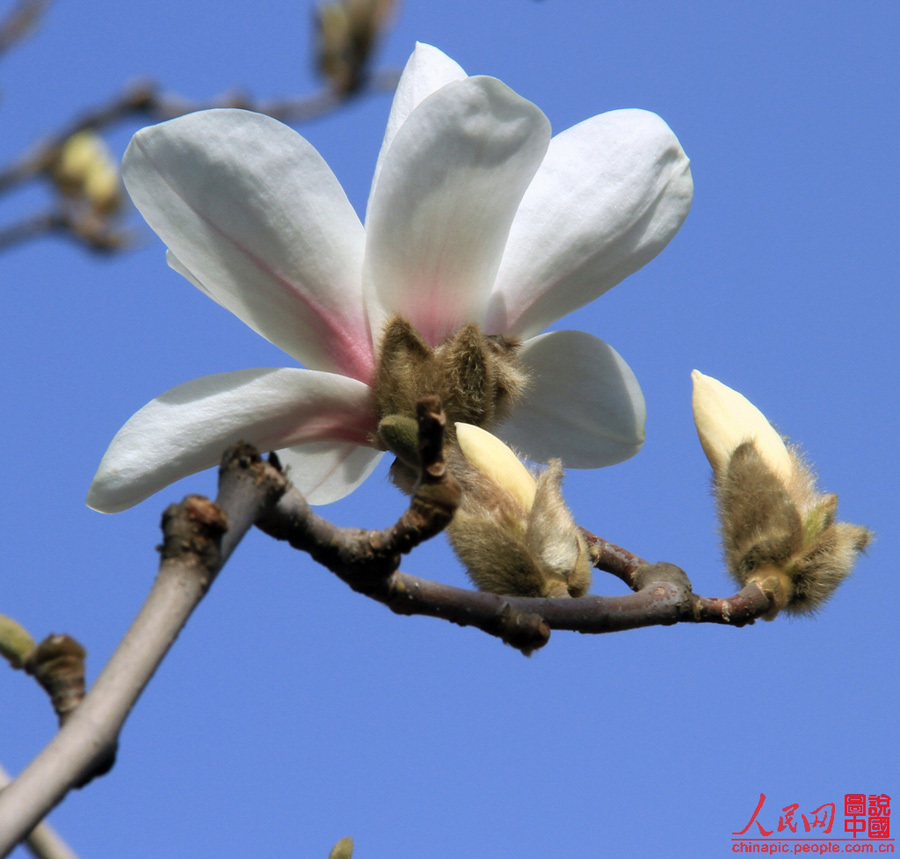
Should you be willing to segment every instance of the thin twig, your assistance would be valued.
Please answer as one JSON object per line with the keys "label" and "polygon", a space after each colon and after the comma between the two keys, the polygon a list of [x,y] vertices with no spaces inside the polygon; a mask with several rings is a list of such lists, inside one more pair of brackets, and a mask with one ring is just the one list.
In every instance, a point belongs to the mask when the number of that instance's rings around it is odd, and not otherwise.
{"label": "thin twig", "polygon": [[615,575],[635,590],[635,577],[639,568],[647,564],[647,561],[621,547],[600,538],[591,532],[581,527],[581,531],[589,547],[593,567]]}
{"label": "thin twig", "polygon": [[115,229],[110,219],[93,215],[89,210],[79,213],[71,213],[60,208],[30,216],[16,223],[0,228],[0,253],[8,248],[49,235],[58,235],[72,240],[82,246],[99,253],[109,253],[123,249],[133,244],[131,234],[125,231]]}
{"label": "thin twig", "polygon": [[[26,839],[25,844],[36,859],[79,859],[75,853],[49,824],[43,822],[36,825]],[[0,767],[0,791],[11,782],[11,777],[1,765]]]}
{"label": "thin twig", "polygon": [[271,100],[255,100],[249,96],[233,92],[203,102],[188,100],[179,96],[162,92],[155,82],[143,82],[129,87],[103,105],[87,110],[59,130],[33,146],[21,156],[0,171],[0,193],[52,170],[64,142],[78,132],[85,130],[102,131],[130,119],[158,122],[201,110],[219,107],[241,108],[266,114],[289,124],[298,124],[322,117],[350,99],[367,93],[392,92],[399,79],[399,71],[383,70],[370,74],[364,87],[350,95],[339,95],[327,87],[309,96]]}
{"label": "thin twig", "polygon": [[189,496],[182,504],[169,506],[163,517],[162,558],[156,580],[142,608],[93,687],[54,738],[14,782],[0,793],[0,856],[5,856],[72,788],[81,785],[109,765],[122,724],[178,634],[241,538],[260,514],[274,503],[286,485],[283,476],[244,444],[228,450],[220,470],[219,491],[216,504],[199,496]]}
{"label": "thin twig", "polygon": [[380,531],[336,527],[313,512],[301,494],[291,486],[256,524],[266,533],[310,554],[355,590],[388,606],[394,613],[438,617],[463,626],[473,626],[527,653],[545,645],[553,628],[594,634],[685,622],[716,622],[741,627],[770,610],[769,598],[754,584],[729,599],[710,599],[694,595],[688,576],[678,567],[665,563],[653,564],[586,531],[595,565],[620,577],[636,592],[622,597],[534,598],[501,595],[458,588],[399,572],[400,556],[447,525],[459,500],[459,488],[443,464],[443,417],[438,400],[432,396],[419,403],[419,445],[423,472],[408,509],[393,528]]}
{"label": "thin twig", "polygon": [[45,10],[49,6],[50,0],[22,0],[14,7],[0,23],[0,56],[16,43],[24,39],[34,30]]}

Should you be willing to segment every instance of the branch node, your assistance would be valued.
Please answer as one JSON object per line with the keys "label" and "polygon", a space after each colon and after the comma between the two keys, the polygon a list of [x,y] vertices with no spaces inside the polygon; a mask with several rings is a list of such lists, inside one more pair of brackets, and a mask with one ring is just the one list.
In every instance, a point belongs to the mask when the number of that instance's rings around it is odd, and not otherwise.
{"label": "branch node", "polygon": [[61,726],[85,696],[85,665],[86,651],[74,638],[65,634],[51,634],[38,645],[27,658],[23,666],[26,672],[34,677],[50,697]]}
{"label": "branch node", "polygon": [[672,584],[687,595],[692,594],[692,585],[686,573],[680,568],[670,563],[664,562],[659,562],[654,564],[644,563],[637,568],[633,576],[635,590],[639,591],[651,586],[656,583],[663,582]]}
{"label": "branch node", "polygon": [[521,651],[526,656],[530,656],[535,651],[548,643],[551,631],[550,627],[546,620],[538,614],[516,610],[507,603],[498,617],[497,630],[496,634],[507,644]]}
{"label": "branch node", "polygon": [[200,495],[189,495],[179,504],[170,505],[164,512],[162,518],[163,543],[159,548],[163,561],[184,560],[193,555],[206,570],[214,570],[218,562],[221,537],[228,528],[228,521],[224,511],[212,501]]}

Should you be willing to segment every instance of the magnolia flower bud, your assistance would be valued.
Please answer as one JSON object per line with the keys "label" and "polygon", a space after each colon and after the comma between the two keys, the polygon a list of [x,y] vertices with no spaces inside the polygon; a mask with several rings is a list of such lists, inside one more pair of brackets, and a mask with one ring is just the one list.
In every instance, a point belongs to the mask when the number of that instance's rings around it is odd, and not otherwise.
{"label": "magnolia flower bud", "polygon": [[316,66],[320,74],[327,79],[338,94],[346,95],[355,91],[362,85],[371,57],[372,50],[383,32],[394,5],[394,0],[337,0],[333,2],[320,3],[315,14],[317,31],[316,50]]}
{"label": "magnolia flower bud", "polygon": [[758,453],[775,473],[786,479],[790,478],[792,467],[791,458],[781,437],[761,412],[742,395],[713,378],[694,370],[692,374],[693,386],[693,409],[695,423],[702,447],[715,472],[719,473],[726,468],[732,454],[744,441],[754,441]]}
{"label": "magnolia flower bud", "polygon": [[524,510],[529,511],[534,507],[537,485],[535,479],[509,447],[492,434],[473,425],[460,423],[457,426],[459,446],[469,463],[497,485],[501,486],[515,498]]}
{"label": "magnolia flower bud", "polygon": [[117,170],[111,161],[99,160],[92,164],[85,177],[83,189],[84,195],[94,208],[99,212],[109,213],[117,210],[122,201],[120,177]]}
{"label": "magnolia flower bud", "polygon": [[335,845],[329,853],[329,859],[352,859],[354,844],[353,839],[349,836],[340,839]]}
{"label": "magnolia flower bud", "polygon": [[122,201],[121,186],[118,170],[103,140],[94,131],[84,130],[69,137],[61,148],[54,168],[53,177],[60,190],[67,194],[83,196],[97,212],[111,212],[118,208]]}
{"label": "magnolia flower bud", "polygon": [[588,548],[561,495],[562,465],[556,459],[535,479],[510,449],[492,434],[473,425],[456,423],[457,447],[449,451],[450,468],[464,490],[462,501],[447,531],[450,541],[473,581],[480,589],[496,593],[535,597],[582,596],[590,586],[591,570]]}
{"label": "magnolia flower bud", "polygon": [[740,394],[712,378],[694,371],[693,412],[701,444],[712,466],[726,562],[731,575],[743,586],[755,582],[769,595],[771,607],[766,619],[773,619],[781,609],[794,613],[812,613],[822,605],[851,571],[859,552],[869,544],[872,534],[864,527],[835,522],[838,497],[817,492],[814,474],[795,450],[787,446],[762,413]]}

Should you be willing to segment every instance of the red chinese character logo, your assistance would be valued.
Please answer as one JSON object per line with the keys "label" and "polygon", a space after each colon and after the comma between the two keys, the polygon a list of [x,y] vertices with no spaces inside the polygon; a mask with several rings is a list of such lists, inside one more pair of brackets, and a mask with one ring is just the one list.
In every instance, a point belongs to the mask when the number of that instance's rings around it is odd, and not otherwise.
{"label": "red chinese character logo", "polygon": [[854,839],[861,833],[866,833],[867,827],[867,822],[865,818],[866,812],[866,794],[846,794],[844,798],[844,810],[845,816],[844,831],[851,834]]}
{"label": "red chinese character logo", "polygon": [[[813,816],[811,827],[823,827],[823,834],[827,834],[831,832],[836,810],[834,803],[826,803],[811,812]],[[807,822],[806,816],[803,816],[805,826]],[[806,825],[806,831],[810,830],[810,826]]]}
{"label": "red chinese character logo", "polygon": [[862,816],[866,814],[866,794],[847,794],[844,798],[844,812],[845,816]]}
{"label": "red chinese character logo", "polygon": [[744,835],[750,828],[755,821],[761,835],[765,836],[769,836],[773,834],[773,831],[765,831],[757,819],[757,817],[766,799],[765,794],[761,793],[758,803],[749,821],[744,828],[739,832],[733,832],[732,835]]}
{"label": "red chinese character logo", "polygon": [[871,839],[888,839],[890,834],[890,797],[884,793],[880,795],[868,795],[868,834]]}
{"label": "red chinese character logo", "polygon": [[[799,808],[799,804],[795,803],[787,806],[781,809],[786,813],[778,818],[777,832],[782,832],[787,829],[794,834],[797,830],[797,824],[793,819],[794,812]],[[804,822],[806,827],[806,831],[809,831],[809,827],[804,818]]]}

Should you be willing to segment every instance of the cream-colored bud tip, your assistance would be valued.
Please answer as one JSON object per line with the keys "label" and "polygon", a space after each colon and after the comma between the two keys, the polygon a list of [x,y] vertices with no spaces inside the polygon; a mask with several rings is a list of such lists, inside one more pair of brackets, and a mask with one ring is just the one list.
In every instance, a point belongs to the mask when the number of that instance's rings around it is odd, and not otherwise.
{"label": "cream-colored bud tip", "polygon": [[754,441],[758,451],[765,462],[777,475],[786,480],[790,478],[793,468],[792,460],[781,437],[759,409],[741,394],[713,378],[693,369],[691,376],[693,381],[693,395],[692,400],[694,419],[701,445],[715,472],[724,470],[736,448],[746,441]]}
{"label": "cream-colored bud tip", "polygon": [[536,481],[511,449],[493,434],[474,425],[463,423],[455,423],[457,438],[461,451],[469,462],[476,468],[515,497],[526,511],[530,511],[534,504],[536,489]]}

